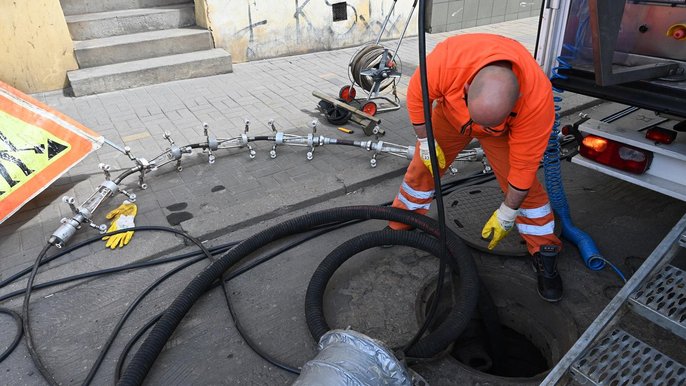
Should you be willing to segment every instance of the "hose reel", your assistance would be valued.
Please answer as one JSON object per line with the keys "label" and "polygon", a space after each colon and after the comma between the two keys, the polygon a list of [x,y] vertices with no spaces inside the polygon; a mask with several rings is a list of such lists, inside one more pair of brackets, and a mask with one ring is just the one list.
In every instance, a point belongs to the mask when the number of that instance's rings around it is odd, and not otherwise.
{"label": "hose reel", "polygon": [[[367,92],[379,92],[392,85],[395,86],[395,80],[401,75],[397,69],[397,65],[394,60],[395,54],[391,51],[378,44],[370,44],[363,47],[354,55],[349,63],[349,76],[352,82],[358,85]],[[377,88],[375,82],[380,82]]]}

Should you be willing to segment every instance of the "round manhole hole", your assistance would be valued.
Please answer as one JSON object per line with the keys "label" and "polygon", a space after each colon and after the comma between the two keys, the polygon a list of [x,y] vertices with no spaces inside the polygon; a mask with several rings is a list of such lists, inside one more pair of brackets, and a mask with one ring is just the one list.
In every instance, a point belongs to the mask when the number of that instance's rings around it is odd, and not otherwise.
{"label": "round manhole hole", "polygon": [[[525,256],[529,254],[526,243],[514,226],[510,233],[492,250],[487,250],[488,242],[481,238],[481,231],[484,225],[491,215],[500,205],[503,199],[503,194],[500,188],[496,186],[483,186],[471,186],[456,190],[445,197],[444,202],[446,209],[448,227],[452,230],[470,246],[478,250],[504,256]],[[559,235],[560,230],[556,223],[555,233]]]}
{"label": "round manhole hole", "polygon": [[[489,272],[481,276],[485,288],[493,299],[490,307],[480,299],[480,303],[462,335],[447,350],[454,375],[450,377],[458,384],[473,383],[507,385],[538,385],[553,366],[574,343],[579,335],[571,312],[558,304],[551,304],[541,301],[535,293],[535,284],[530,278],[511,273],[504,274]],[[417,310],[419,322],[423,323],[429,307],[435,295],[436,278],[432,278],[419,293]],[[450,280],[446,280],[433,325],[439,325],[450,311],[453,300]]]}

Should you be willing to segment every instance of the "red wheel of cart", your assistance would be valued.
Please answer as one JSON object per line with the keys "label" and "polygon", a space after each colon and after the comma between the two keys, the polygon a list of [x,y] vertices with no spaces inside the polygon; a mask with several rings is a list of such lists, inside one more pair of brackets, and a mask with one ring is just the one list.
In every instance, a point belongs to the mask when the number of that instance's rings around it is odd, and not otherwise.
{"label": "red wheel of cart", "polygon": [[378,109],[376,103],[371,101],[369,101],[362,106],[362,111],[372,116],[376,114]]}
{"label": "red wheel of cart", "polygon": [[339,94],[339,98],[345,101],[346,102],[350,102],[355,99],[356,93],[356,91],[354,87],[350,86],[344,86],[340,89]]}

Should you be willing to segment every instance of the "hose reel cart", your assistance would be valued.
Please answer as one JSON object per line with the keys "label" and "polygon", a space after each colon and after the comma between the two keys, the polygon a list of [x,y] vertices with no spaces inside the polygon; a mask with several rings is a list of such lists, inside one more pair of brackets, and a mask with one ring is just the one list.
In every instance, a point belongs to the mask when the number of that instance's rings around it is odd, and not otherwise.
{"label": "hose reel cart", "polygon": [[[343,86],[339,91],[336,99],[316,91],[312,92],[314,96],[320,99],[318,107],[330,123],[336,125],[342,125],[351,120],[365,127],[364,130],[367,135],[384,133],[378,127],[380,119],[374,118],[377,113],[398,110],[400,106],[400,101],[397,95],[396,87],[401,75],[402,64],[397,54],[417,4],[417,0],[413,2],[412,9],[408,16],[395,50],[390,49],[379,44],[398,1],[394,0],[393,4],[384,21],[376,40],[372,43],[362,46],[352,57],[348,65],[348,76],[351,84]],[[366,96],[357,99],[358,87]]]}

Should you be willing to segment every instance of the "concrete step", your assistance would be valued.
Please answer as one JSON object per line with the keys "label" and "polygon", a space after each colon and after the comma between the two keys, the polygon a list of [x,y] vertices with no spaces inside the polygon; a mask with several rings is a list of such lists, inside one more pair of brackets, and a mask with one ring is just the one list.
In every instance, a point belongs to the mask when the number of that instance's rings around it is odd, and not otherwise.
{"label": "concrete step", "polygon": [[193,78],[228,73],[232,71],[231,55],[222,49],[210,50],[179,54],[96,67],[76,70],[67,73],[74,95],[79,96],[94,94],[160,83],[168,81]]}
{"label": "concrete step", "polygon": [[192,1],[186,0],[60,0],[63,12],[65,16],[118,10],[142,8],[157,7],[177,4],[192,3]]}
{"label": "concrete step", "polygon": [[169,55],[212,49],[213,45],[209,31],[197,28],[184,28],[153,31],[74,42],[74,48],[77,60],[80,68],[87,68]]}
{"label": "concrete step", "polygon": [[170,29],[195,25],[194,5],[193,3],[160,7],[113,11],[65,16],[73,40],[79,41],[157,30]]}

